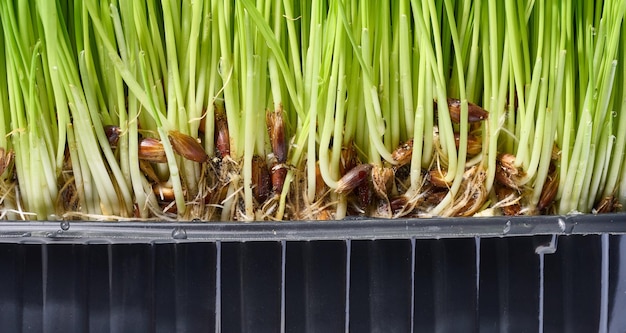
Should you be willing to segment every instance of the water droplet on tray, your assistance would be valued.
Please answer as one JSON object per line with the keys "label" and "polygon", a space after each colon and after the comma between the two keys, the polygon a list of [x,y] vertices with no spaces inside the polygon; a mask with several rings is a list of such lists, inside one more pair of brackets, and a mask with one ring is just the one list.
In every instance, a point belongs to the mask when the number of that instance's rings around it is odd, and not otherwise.
{"label": "water droplet on tray", "polygon": [[65,231],[69,230],[70,229],[70,225],[69,221],[62,221],[60,224],[61,229]]}
{"label": "water droplet on tray", "polygon": [[185,229],[184,228],[176,227],[172,232],[172,238],[177,239],[187,239],[187,234]]}
{"label": "water droplet on tray", "polygon": [[507,221],[503,230],[503,233],[506,234],[509,232],[510,232],[511,228],[511,221],[509,221],[511,220]]}
{"label": "water droplet on tray", "polygon": [[63,235],[63,230],[58,230],[56,231],[52,232],[48,232],[44,235],[48,238],[55,238]]}

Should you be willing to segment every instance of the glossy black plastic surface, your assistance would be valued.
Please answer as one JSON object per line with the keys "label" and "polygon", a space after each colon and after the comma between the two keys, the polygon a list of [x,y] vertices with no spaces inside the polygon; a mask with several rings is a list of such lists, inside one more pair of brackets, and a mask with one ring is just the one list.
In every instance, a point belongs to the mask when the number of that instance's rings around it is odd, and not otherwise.
{"label": "glossy black plastic surface", "polygon": [[22,244],[5,242],[0,245],[0,324],[4,332],[392,332],[626,332],[624,313],[626,306],[626,235],[544,235],[495,238],[471,237],[448,239],[343,240],[105,244]]}
{"label": "glossy black plastic surface", "polygon": [[0,325],[5,332],[422,332],[626,332],[626,214],[602,215],[472,219],[354,220],[327,222],[235,223],[179,223],[27,222],[1,222],[0,228]]}

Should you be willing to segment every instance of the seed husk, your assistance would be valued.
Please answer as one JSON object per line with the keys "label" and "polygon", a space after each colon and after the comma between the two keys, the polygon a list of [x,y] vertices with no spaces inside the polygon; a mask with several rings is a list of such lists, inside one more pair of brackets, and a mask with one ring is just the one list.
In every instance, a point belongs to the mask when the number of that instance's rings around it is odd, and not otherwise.
{"label": "seed husk", "polygon": [[174,191],[172,187],[161,183],[157,183],[153,185],[153,191],[159,201],[164,202],[170,202],[174,200],[175,196]]}
{"label": "seed husk", "polygon": [[613,195],[603,197],[595,206],[594,209],[597,214],[601,214],[614,212],[617,211],[620,206],[618,201],[617,201]]}
{"label": "seed husk", "polygon": [[318,200],[322,198],[326,192],[328,188],[326,184],[323,179],[320,168],[319,162],[317,162],[315,167],[316,167],[315,173],[316,179],[315,183],[316,191],[316,197]]}
{"label": "seed husk", "polygon": [[221,203],[226,197],[228,193],[228,185],[226,184],[217,185],[215,189],[208,192],[204,199],[204,203],[207,204]]}
{"label": "seed husk", "polygon": [[215,144],[219,157],[223,158],[230,155],[230,140],[228,126],[225,114],[221,112],[217,112],[215,116]]}
{"label": "seed husk", "polygon": [[433,189],[429,190],[425,200],[428,204],[432,205],[436,205],[440,203],[445,197],[448,193],[448,189],[435,188],[431,188]]}
{"label": "seed husk", "polygon": [[393,212],[397,212],[401,210],[407,205],[408,201],[407,197],[403,195],[402,195],[395,197],[390,200],[390,205],[391,209]]}
{"label": "seed husk", "polygon": [[559,180],[558,179],[558,173],[553,174],[548,176],[546,182],[543,187],[541,195],[536,208],[540,211],[542,211],[548,207],[553,203],[555,198],[558,191]]}
{"label": "seed husk", "polygon": [[[479,122],[488,119],[489,113],[481,107],[473,103],[468,102],[468,122],[471,123]],[[458,124],[461,120],[461,103],[459,99],[452,98],[448,98],[447,103],[451,121]],[[435,103],[435,108],[437,108],[437,103]]]}
{"label": "seed husk", "polygon": [[282,106],[277,110],[268,112],[266,115],[266,123],[268,127],[268,131],[272,148],[273,153],[279,163],[285,163],[287,159],[287,146],[285,133],[284,126],[284,122],[282,110]]}
{"label": "seed husk", "polygon": [[372,189],[371,183],[368,181],[364,181],[357,186],[356,191],[359,207],[363,210],[367,210],[367,207],[369,207],[372,201],[373,192]]}
{"label": "seed husk", "polygon": [[174,151],[185,158],[192,161],[200,163],[206,162],[209,158],[201,144],[197,141],[199,140],[175,130],[168,131],[168,137]]}
{"label": "seed husk", "polygon": [[164,202],[160,203],[160,207],[162,211],[162,213],[167,214],[176,214],[178,213],[177,206],[173,202]]}
{"label": "seed husk", "polygon": [[140,159],[139,164],[140,169],[146,177],[147,178],[152,182],[158,183],[160,180],[149,161],[141,160]]}
{"label": "seed husk", "polygon": [[398,146],[392,153],[392,159],[397,162],[396,168],[400,167],[407,164],[411,161],[413,148],[413,143],[414,145],[413,139],[410,139]]}
{"label": "seed husk", "polygon": [[518,184],[518,179],[520,175],[520,171],[514,166],[515,156],[511,154],[506,153],[498,156],[496,162],[496,170],[495,177],[498,182],[503,185],[519,192],[520,188]]}
{"label": "seed husk", "polygon": [[276,194],[281,194],[283,189],[285,180],[288,170],[287,165],[282,163],[274,163],[271,169],[271,173],[272,191]]}
{"label": "seed husk", "polygon": [[333,220],[333,214],[331,210],[329,209],[322,209],[317,215],[317,220],[324,221]]}
{"label": "seed husk", "polygon": [[393,185],[393,181],[394,175],[393,169],[385,167],[377,167],[372,168],[372,182],[375,193],[381,198],[386,199],[391,191]]}
{"label": "seed husk", "polygon": [[357,156],[356,151],[352,143],[351,143],[346,146],[342,147],[341,156],[341,162],[339,166],[340,168],[340,173],[343,177],[349,170],[351,170],[359,164],[359,161]]}
{"label": "seed husk", "polygon": [[167,163],[167,159],[164,148],[160,140],[154,138],[146,137],[139,140],[138,155],[139,159],[146,161],[157,163]]}
{"label": "seed husk", "polygon": [[[467,139],[467,146],[466,144],[467,151],[467,155],[470,156],[474,156],[480,154],[482,150],[482,144],[481,139],[473,135],[468,134]],[[459,149],[460,143],[460,134],[458,133],[454,133],[455,143],[457,150]]]}
{"label": "seed husk", "polygon": [[428,178],[431,184],[436,187],[441,188],[448,188],[452,185],[450,182],[446,181],[445,177],[447,176],[447,170],[432,169],[434,170],[430,170],[428,174]]}
{"label": "seed husk", "polygon": [[257,202],[260,204],[264,203],[267,199],[270,193],[272,186],[269,171],[266,163],[264,159],[257,155],[255,155],[252,160],[252,189],[253,195]]}
{"label": "seed husk", "polygon": [[360,164],[349,171],[338,181],[338,185],[334,192],[342,194],[347,193],[353,190],[368,179],[369,179],[373,165],[369,164]]}
{"label": "seed husk", "polygon": [[117,147],[117,143],[118,143],[121,132],[120,128],[118,126],[110,125],[106,125],[108,126],[104,126],[105,133],[107,137],[109,143],[111,147]]}

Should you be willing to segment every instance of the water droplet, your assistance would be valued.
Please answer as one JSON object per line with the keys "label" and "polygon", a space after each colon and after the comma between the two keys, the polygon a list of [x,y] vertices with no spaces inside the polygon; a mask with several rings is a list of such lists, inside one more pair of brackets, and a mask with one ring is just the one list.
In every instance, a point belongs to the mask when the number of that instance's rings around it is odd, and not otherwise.
{"label": "water droplet", "polygon": [[69,221],[62,221],[60,224],[61,229],[65,231],[69,230],[70,229],[70,225]]}
{"label": "water droplet", "polygon": [[184,228],[176,227],[172,232],[172,238],[177,239],[187,239],[187,234]]}
{"label": "water droplet", "polygon": [[510,232],[511,228],[511,221],[509,221],[511,220],[507,221],[503,230],[503,233],[506,234],[509,232]]}
{"label": "water droplet", "polygon": [[25,232],[20,236],[25,237],[30,237],[32,236],[31,232]]}
{"label": "water droplet", "polygon": [[200,222],[203,221],[199,218],[194,218],[190,221],[193,222]]}

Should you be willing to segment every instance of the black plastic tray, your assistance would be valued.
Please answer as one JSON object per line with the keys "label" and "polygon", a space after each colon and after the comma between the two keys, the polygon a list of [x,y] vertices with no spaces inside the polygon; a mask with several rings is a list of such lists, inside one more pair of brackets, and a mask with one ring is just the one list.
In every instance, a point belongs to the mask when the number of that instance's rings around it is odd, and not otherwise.
{"label": "black plastic tray", "polygon": [[626,215],[465,219],[357,220],[330,222],[232,223],[110,223],[6,222],[0,224],[0,322],[3,332],[491,332],[626,332]]}

